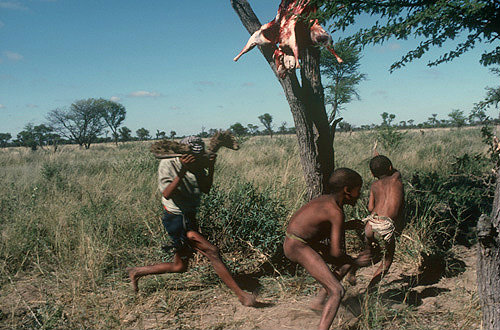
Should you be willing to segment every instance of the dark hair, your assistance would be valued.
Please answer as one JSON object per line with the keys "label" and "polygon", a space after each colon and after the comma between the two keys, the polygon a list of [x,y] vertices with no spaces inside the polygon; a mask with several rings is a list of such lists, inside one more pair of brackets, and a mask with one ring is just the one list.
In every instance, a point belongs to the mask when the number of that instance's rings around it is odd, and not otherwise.
{"label": "dark hair", "polygon": [[328,182],[329,186],[330,193],[335,193],[341,191],[346,186],[350,189],[362,186],[363,181],[361,176],[355,171],[351,169],[347,168],[339,168],[334,171],[330,177]]}
{"label": "dark hair", "polygon": [[370,162],[369,166],[371,171],[374,176],[378,178],[382,176],[383,175],[389,175],[391,174],[391,170],[392,164],[388,157],[381,155],[377,155],[370,160]]}

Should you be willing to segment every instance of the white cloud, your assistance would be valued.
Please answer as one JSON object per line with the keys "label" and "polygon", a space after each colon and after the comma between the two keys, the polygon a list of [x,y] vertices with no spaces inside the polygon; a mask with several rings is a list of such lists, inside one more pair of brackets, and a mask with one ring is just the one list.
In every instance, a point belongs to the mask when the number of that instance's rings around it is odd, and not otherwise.
{"label": "white cloud", "polygon": [[242,87],[253,87],[255,84],[252,82],[246,82],[242,84]]}
{"label": "white cloud", "polygon": [[10,1],[0,1],[0,8],[4,9],[19,10],[28,10],[28,7],[27,7],[22,4],[18,2]]}
{"label": "white cloud", "polygon": [[24,58],[23,57],[21,54],[10,51],[4,51],[3,53],[9,60],[14,61],[18,61]]}
{"label": "white cloud", "polygon": [[119,102],[121,100],[120,97],[117,96],[113,96],[109,99],[114,102]]}
{"label": "white cloud", "polygon": [[177,110],[182,109],[178,106],[170,106],[169,109],[172,110]]}
{"label": "white cloud", "polygon": [[155,97],[159,97],[163,95],[160,93],[155,92],[143,91],[139,90],[141,91],[135,91],[128,94],[129,97],[150,97],[154,98]]}
{"label": "white cloud", "polygon": [[39,106],[35,104],[27,104],[26,107],[29,108],[38,108]]}
{"label": "white cloud", "polygon": [[0,104],[0,109],[6,108],[6,106],[2,104]]}
{"label": "white cloud", "polygon": [[1,21],[0,22],[0,28],[1,28],[6,25]]}

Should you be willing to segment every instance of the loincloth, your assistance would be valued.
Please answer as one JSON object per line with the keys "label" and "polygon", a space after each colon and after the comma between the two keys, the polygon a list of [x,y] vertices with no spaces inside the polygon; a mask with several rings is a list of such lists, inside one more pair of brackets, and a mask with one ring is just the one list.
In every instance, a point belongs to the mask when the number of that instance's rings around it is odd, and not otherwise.
{"label": "loincloth", "polygon": [[374,213],[361,220],[365,223],[365,226],[367,222],[371,225],[373,232],[374,232],[381,236],[384,241],[389,242],[393,235],[395,230],[395,227],[392,219],[388,217],[384,216],[380,216]]}
{"label": "loincloth", "polygon": [[294,234],[286,232],[286,237],[299,241],[307,245],[308,245],[308,242],[305,240],[299,237]]}

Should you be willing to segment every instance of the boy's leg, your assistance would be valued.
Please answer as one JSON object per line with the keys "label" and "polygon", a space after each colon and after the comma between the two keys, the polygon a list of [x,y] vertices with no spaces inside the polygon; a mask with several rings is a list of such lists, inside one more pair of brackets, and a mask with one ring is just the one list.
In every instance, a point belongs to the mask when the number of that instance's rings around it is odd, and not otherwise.
{"label": "boy's leg", "polygon": [[373,277],[368,286],[368,289],[372,289],[382,278],[389,270],[390,267],[393,261],[393,259],[395,251],[395,242],[394,237],[391,237],[390,241],[388,242],[386,246],[386,250],[384,252],[384,258],[383,258],[379,267],[374,274]]}
{"label": "boy's leg", "polygon": [[365,235],[364,242],[365,246],[363,251],[359,255],[356,262],[349,271],[346,278],[348,282],[352,285],[356,285],[357,282],[356,277],[356,273],[359,268],[364,267],[370,266],[372,263],[372,245],[374,241],[375,243],[374,234],[371,225],[368,223],[366,223],[365,228]]}
{"label": "boy's leg", "polygon": [[187,268],[188,264],[188,260],[183,260],[178,252],[176,252],[173,258],[173,262],[165,263],[160,263],[146,266],[129,268],[127,270],[134,291],[138,292],[138,278],[148,275],[156,274],[171,273],[184,272]]}
{"label": "boy's leg", "polygon": [[[321,287],[317,295],[313,300],[310,306],[311,309],[316,310],[322,310],[324,306],[325,299],[327,298],[328,294],[325,288]],[[353,265],[350,264],[345,264],[340,267],[337,267],[333,272],[334,275],[338,280],[340,283],[346,274],[348,274]]]}
{"label": "boy's leg", "polygon": [[187,231],[187,237],[191,245],[198,251],[208,258],[217,274],[222,280],[237,296],[240,302],[245,306],[253,306],[256,302],[255,296],[244,291],[240,288],[221,259],[218,248],[207,240],[199,233],[195,231]]}
{"label": "boy's leg", "polygon": [[303,243],[286,237],[284,245],[284,251],[287,258],[302,265],[324,288],[328,297],[324,305],[319,327],[319,329],[329,329],[335,317],[344,293],[344,289],[336,277],[331,271],[319,254],[310,247]]}

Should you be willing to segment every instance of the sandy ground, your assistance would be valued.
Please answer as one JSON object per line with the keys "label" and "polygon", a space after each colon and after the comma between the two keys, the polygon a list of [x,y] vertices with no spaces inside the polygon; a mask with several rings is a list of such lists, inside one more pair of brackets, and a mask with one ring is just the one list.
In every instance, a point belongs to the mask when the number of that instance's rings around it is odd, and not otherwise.
{"label": "sandy ground", "polygon": [[[316,287],[311,280],[307,285],[311,290],[297,294],[301,290],[294,290],[305,280],[297,278],[295,283],[280,283],[279,279],[265,278],[266,289],[258,296],[259,306],[252,308],[242,306],[234,295],[225,287],[216,285],[200,287],[200,283],[179,283],[179,276],[169,279],[158,277],[170,283],[167,288],[152,278],[150,284],[144,283],[143,290],[137,297],[132,293],[125,278],[116,282],[120,286],[99,292],[90,291],[84,300],[71,300],[75,307],[65,311],[68,320],[75,319],[84,320],[87,315],[92,321],[82,327],[130,329],[316,329],[321,315],[309,308]],[[391,328],[445,329],[479,329],[480,312],[476,294],[476,261],[477,249],[455,246],[454,251],[459,260],[466,268],[453,276],[437,278],[416,276],[416,267],[409,265],[404,266],[395,262],[390,272],[382,282],[376,298],[383,304],[385,312],[390,311]],[[18,281],[1,289],[0,302],[1,309],[0,328],[7,328],[12,317],[30,318],[35,311],[41,321],[44,304],[47,299],[46,288],[33,277],[24,281]],[[365,321],[367,313],[364,290],[375,268],[360,269],[358,276],[358,284],[352,287],[345,283],[346,293],[331,329],[367,328]],[[165,313],[165,304],[169,304],[168,310],[175,312]],[[182,298],[168,300],[168,295]],[[41,326],[33,320],[32,327]],[[185,306],[197,306],[190,309]],[[172,307],[173,302],[179,305]],[[375,306],[372,311],[378,312]],[[61,297],[61,305],[65,298]]]}
{"label": "sandy ground", "polygon": [[[440,279],[436,282],[428,278],[419,281],[428,284],[419,284],[415,275],[399,268],[396,263],[383,282],[379,292],[381,299],[395,311],[402,311],[407,310],[409,306],[417,310],[413,318],[422,319],[415,321],[424,328],[449,328],[448,322],[451,315],[459,312],[467,314],[467,307],[476,290],[476,258],[477,252],[476,248],[468,249],[458,245],[455,252],[465,264],[467,270],[453,277]],[[279,299],[260,297],[261,306],[254,308],[244,307],[240,305],[235,297],[228,294],[215,298],[213,305],[191,311],[192,319],[197,321],[189,327],[205,329],[315,329],[319,323],[320,315],[308,308],[314,295],[303,297],[290,296]],[[345,284],[346,294],[332,326],[333,329],[344,329],[353,327],[362,315],[364,291],[374,267],[360,270],[356,287]],[[480,324],[455,324],[457,328],[466,328],[470,329],[479,328]]]}

